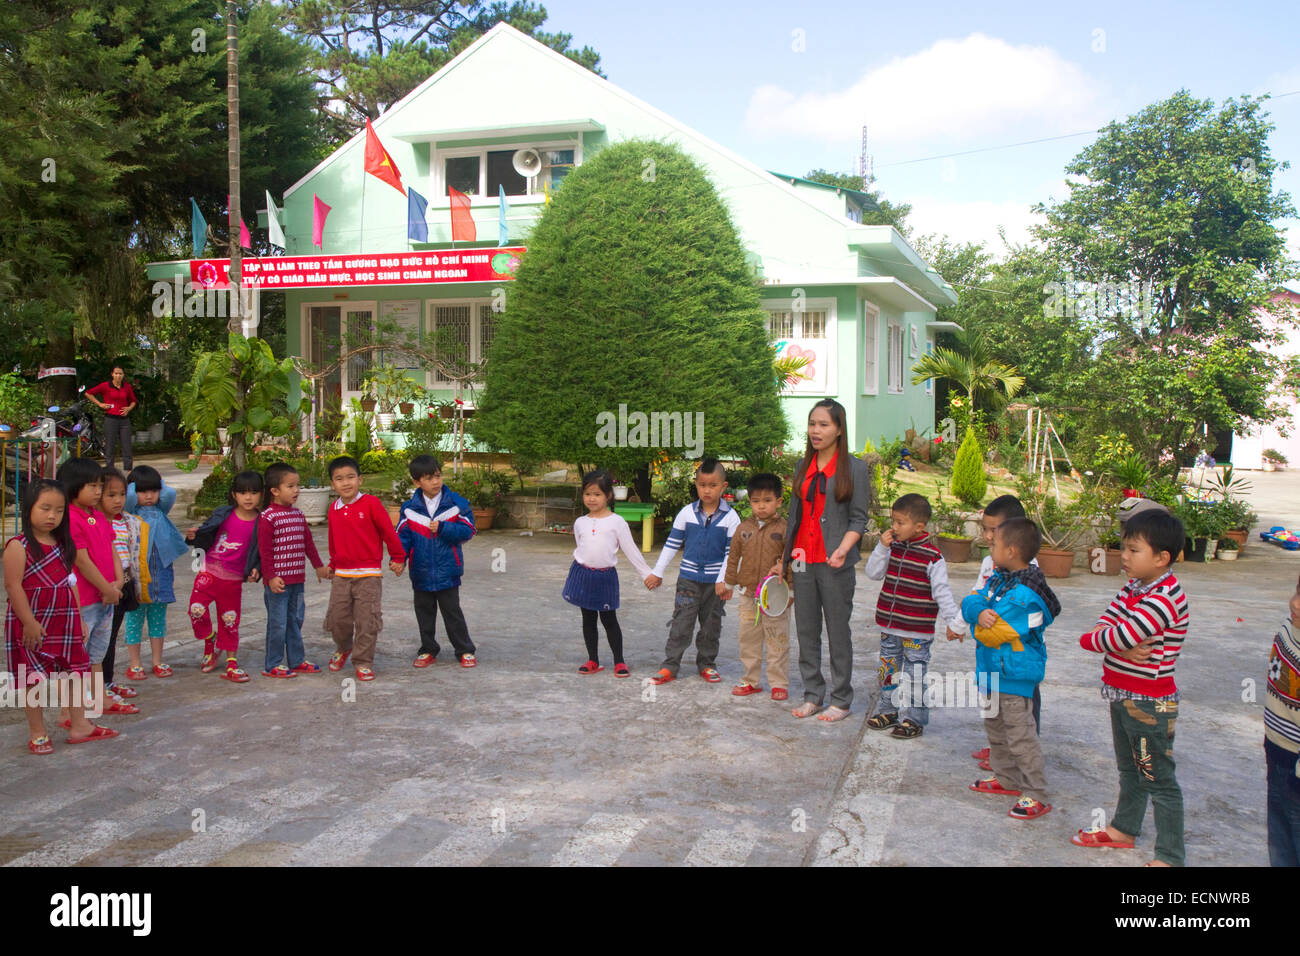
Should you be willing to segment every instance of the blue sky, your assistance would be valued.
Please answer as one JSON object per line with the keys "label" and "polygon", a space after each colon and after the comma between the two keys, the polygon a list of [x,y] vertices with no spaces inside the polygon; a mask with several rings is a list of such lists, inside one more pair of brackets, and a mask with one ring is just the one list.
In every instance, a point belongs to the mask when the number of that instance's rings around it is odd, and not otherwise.
{"label": "blue sky", "polygon": [[[999,224],[1014,238],[1026,238],[1032,203],[1064,196],[1063,167],[1093,135],[925,162],[917,159],[1096,129],[1111,119],[1122,118],[1185,87],[1196,97],[1220,102],[1232,95],[1300,91],[1300,58],[1295,52],[1300,16],[1294,3],[1260,1],[1233,9],[1210,3],[1097,3],[1082,5],[1023,3],[881,5],[834,0],[798,5],[760,0],[750,3],[667,0],[648,5],[591,0],[546,0],[547,29],[573,33],[575,45],[597,48],[609,80],[764,167],[800,175],[815,167],[851,172],[864,122],[869,128],[878,187],[888,199],[912,203],[915,231],[995,243]],[[1300,94],[1270,102],[1273,157],[1300,161]],[[1300,203],[1300,168],[1277,175],[1274,183]],[[1300,259],[1300,224],[1289,224],[1291,256]]]}

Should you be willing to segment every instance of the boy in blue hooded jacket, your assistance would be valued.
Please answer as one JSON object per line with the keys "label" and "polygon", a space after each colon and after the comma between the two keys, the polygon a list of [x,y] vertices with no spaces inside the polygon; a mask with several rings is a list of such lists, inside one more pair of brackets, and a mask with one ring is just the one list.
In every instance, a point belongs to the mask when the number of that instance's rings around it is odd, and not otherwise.
{"label": "boy in blue hooded jacket", "polygon": [[1027,821],[1052,810],[1047,802],[1044,764],[1031,707],[1035,689],[1045,676],[1046,652],[1043,633],[1060,612],[1060,604],[1037,566],[1031,564],[1041,545],[1041,535],[1035,524],[1026,518],[1014,518],[1004,521],[995,532],[991,553],[996,568],[984,587],[967,596],[960,605],[963,618],[970,626],[976,642],[976,674],[981,691],[996,695],[995,707],[984,718],[990,751],[989,762],[995,776],[974,782],[969,788],[978,792],[1022,797],[1009,811],[1009,816]]}
{"label": "boy in blue hooded jacket", "polygon": [[408,467],[412,479],[417,486],[412,496],[404,505],[397,527],[398,536],[408,556],[410,577],[414,592],[414,605],[421,638],[420,649],[412,665],[424,669],[434,663],[440,649],[436,639],[436,615],[441,612],[448,637],[462,667],[476,667],[476,649],[470,637],[459,599],[459,588],[463,572],[462,544],[476,533],[471,504],[442,483],[442,464],[432,456],[422,455],[412,459]]}

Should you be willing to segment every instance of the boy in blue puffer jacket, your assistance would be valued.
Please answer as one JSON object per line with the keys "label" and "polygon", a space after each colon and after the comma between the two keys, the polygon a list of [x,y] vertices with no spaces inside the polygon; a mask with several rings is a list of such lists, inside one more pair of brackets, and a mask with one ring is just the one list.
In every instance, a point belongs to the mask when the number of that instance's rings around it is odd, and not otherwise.
{"label": "boy in blue puffer jacket", "polygon": [[1040,531],[1028,518],[1012,518],[1001,523],[994,536],[991,552],[995,570],[984,587],[967,596],[960,605],[963,619],[971,626],[976,643],[976,669],[979,688],[996,694],[995,708],[984,720],[990,750],[989,763],[995,775],[972,784],[970,789],[983,793],[1021,796],[1008,815],[1025,821],[1047,813],[1045,769],[1031,708],[1035,689],[1045,676],[1046,650],[1042,634],[1060,612],[1060,604],[1037,565],[1030,565],[1041,545]]}
{"label": "boy in blue puffer jacket", "polygon": [[405,504],[396,530],[409,558],[410,579],[414,590],[414,605],[421,638],[420,649],[412,665],[424,669],[434,663],[440,649],[436,639],[436,617],[440,610],[452,646],[462,667],[476,667],[475,646],[471,640],[459,600],[459,588],[463,572],[462,543],[475,535],[472,506],[462,497],[443,485],[440,462],[432,456],[422,455],[413,459],[408,466],[411,477],[417,486],[411,498]]}

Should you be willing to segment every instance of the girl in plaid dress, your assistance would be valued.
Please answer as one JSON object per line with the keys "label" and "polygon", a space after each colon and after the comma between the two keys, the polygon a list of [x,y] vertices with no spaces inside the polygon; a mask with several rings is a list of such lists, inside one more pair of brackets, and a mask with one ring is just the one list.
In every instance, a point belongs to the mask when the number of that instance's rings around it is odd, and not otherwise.
{"label": "girl in plaid dress", "polygon": [[44,681],[59,680],[59,698],[68,703],[71,720],[69,745],[118,736],[116,731],[89,723],[85,715],[83,686],[70,690],[66,678],[73,673],[86,680],[92,667],[84,645],[79,600],[71,575],[76,554],[68,521],[66,497],[59,482],[42,479],[30,482],[24,502],[23,533],[7,542],[3,552],[3,573],[8,605],[5,621],[5,642],[8,668],[23,699],[29,726],[29,751],[34,754],[49,754],[54,750],[43,720],[42,695],[37,687]]}

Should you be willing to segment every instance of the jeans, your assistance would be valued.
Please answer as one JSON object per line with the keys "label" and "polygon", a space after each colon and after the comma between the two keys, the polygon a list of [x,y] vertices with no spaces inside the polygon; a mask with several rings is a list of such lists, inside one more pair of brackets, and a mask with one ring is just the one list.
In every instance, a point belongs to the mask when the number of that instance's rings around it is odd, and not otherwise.
{"label": "jeans", "polygon": [[82,606],[81,611],[83,624],[85,645],[91,664],[102,663],[107,652],[112,631],[113,607],[102,602]]}
{"label": "jeans", "polygon": [[880,661],[877,674],[878,694],[871,716],[883,713],[894,713],[921,726],[928,725],[929,709],[924,703],[925,681],[934,638],[923,634],[902,634],[882,632],[880,640]]}
{"label": "jeans", "polygon": [[1140,832],[1149,798],[1153,806],[1156,831],[1155,858],[1173,866],[1181,866],[1185,863],[1183,800],[1175,775],[1175,763],[1172,752],[1175,724],[1179,703],[1167,700],[1138,700],[1130,699],[1110,702],[1113,740],[1120,780],[1120,793],[1112,824],[1119,831],[1136,837]]}
{"label": "jeans", "polygon": [[105,460],[109,466],[113,466],[117,445],[121,445],[124,472],[129,473],[132,469],[133,464],[131,423],[128,417],[122,417],[105,415],[103,419],[104,450]]}
{"label": "jeans", "polygon": [[1300,778],[1296,776],[1297,756],[1266,742],[1267,774],[1267,813],[1268,845],[1270,865],[1274,867],[1300,867]]}
{"label": "jeans", "polygon": [[265,662],[264,671],[269,671],[285,662],[291,670],[305,662],[305,650],[302,637],[302,626],[305,616],[304,583],[286,584],[283,592],[274,594],[268,585],[262,588],[267,615],[267,628]]}

